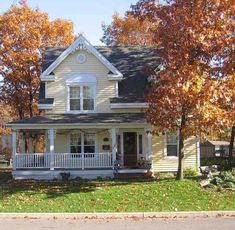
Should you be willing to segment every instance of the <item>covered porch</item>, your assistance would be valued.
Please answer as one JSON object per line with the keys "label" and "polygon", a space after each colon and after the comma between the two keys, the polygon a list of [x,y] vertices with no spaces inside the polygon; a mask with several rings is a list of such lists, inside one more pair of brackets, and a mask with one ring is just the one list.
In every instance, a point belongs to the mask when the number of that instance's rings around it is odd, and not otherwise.
{"label": "covered porch", "polygon": [[38,174],[43,174],[42,171],[52,172],[53,175],[57,173],[66,172],[76,173],[77,176],[84,176],[93,174],[99,177],[101,170],[103,175],[109,176],[122,170],[141,170],[143,171],[151,168],[152,160],[152,136],[151,131],[146,123],[135,122],[121,123],[107,123],[107,120],[102,122],[91,124],[78,123],[56,124],[51,123],[38,125],[30,124],[16,125],[12,127],[13,169],[15,175],[24,174],[29,174],[36,170]]}

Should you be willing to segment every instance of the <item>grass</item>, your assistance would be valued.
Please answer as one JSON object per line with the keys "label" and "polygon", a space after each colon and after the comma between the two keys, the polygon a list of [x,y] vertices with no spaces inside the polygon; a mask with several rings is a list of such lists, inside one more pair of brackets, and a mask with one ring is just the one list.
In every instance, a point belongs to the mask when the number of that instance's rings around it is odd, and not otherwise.
{"label": "grass", "polygon": [[217,192],[211,189],[204,189],[200,188],[196,179],[186,179],[182,181],[175,181],[174,179],[133,181],[135,180],[122,181],[118,180],[91,180],[77,180],[65,182],[58,181],[42,182],[30,180],[24,181],[8,181],[10,177],[9,171],[0,171],[0,185],[4,185],[0,191],[0,212],[120,212],[143,211],[184,211],[219,210],[235,210],[235,193],[230,191]]}

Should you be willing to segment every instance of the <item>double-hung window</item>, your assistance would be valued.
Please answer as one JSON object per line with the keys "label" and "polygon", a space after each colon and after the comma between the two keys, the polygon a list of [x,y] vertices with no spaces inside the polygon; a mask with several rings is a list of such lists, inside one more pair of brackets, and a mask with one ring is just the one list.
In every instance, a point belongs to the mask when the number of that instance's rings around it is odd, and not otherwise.
{"label": "double-hung window", "polygon": [[175,134],[167,134],[166,137],[166,156],[171,157],[177,157],[178,155],[178,136]]}
{"label": "double-hung window", "polygon": [[95,109],[95,86],[93,85],[81,85],[77,86],[70,86],[69,89],[69,111],[87,112],[96,110]]}
{"label": "double-hung window", "polygon": [[84,153],[85,155],[85,157],[94,157],[95,149],[95,143],[96,137],[94,133],[88,133],[76,132],[72,132],[70,135],[70,152],[73,153],[77,153],[79,154]]}

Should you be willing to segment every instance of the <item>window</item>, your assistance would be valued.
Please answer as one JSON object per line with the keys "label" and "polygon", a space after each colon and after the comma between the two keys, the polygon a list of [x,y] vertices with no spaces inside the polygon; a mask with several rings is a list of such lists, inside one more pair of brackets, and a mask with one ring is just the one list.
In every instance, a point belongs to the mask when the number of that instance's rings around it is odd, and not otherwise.
{"label": "window", "polygon": [[80,87],[78,86],[74,87],[70,87],[70,110],[81,110],[81,106],[80,93],[81,95],[80,91]]}
{"label": "window", "polygon": [[70,138],[70,152],[73,153],[81,153],[82,151],[82,144],[81,137],[81,133],[71,133]]}
{"label": "window", "polygon": [[143,138],[141,134],[139,134],[138,137],[138,146],[139,154],[143,154]]}
{"label": "window", "polygon": [[94,110],[94,101],[93,88],[90,86],[84,86],[83,89],[83,110]]}
{"label": "window", "polygon": [[95,155],[92,154],[87,154],[88,153],[95,153],[95,134],[86,134],[88,133],[84,134],[84,154],[85,152],[87,156],[91,157]]}
{"label": "window", "polygon": [[86,85],[82,86],[70,86],[69,89],[69,110],[72,111],[82,111],[80,112],[89,111],[94,111],[94,100],[95,95],[94,90],[95,87],[91,85]]}
{"label": "window", "polygon": [[176,134],[171,134],[170,136],[169,133],[166,137],[166,155],[172,157],[177,157],[178,155],[178,138]]}
{"label": "window", "polygon": [[88,153],[95,153],[95,134],[87,133],[74,132],[70,134],[70,152],[73,153],[84,153],[86,154],[85,157],[94,157],[94,155]]}

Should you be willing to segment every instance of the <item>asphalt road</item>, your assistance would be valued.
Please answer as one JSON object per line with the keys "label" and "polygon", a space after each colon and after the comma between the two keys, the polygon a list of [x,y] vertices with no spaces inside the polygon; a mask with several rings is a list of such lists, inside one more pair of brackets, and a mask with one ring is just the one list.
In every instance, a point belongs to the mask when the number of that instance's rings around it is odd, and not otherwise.
{"label": "asphalt road", "polygon": [[143,220],[79,220],[61,219],[53,220],[27,219],[1,220],[0,227],[1,230],[45,230],[49,229],[64,230],[86,230],[90,229],[101,230],[133,230],[173,230],[231,230],[235,229],[235,218],[204,218],[202,219],[190,219],[168,220],[151,219]]}

